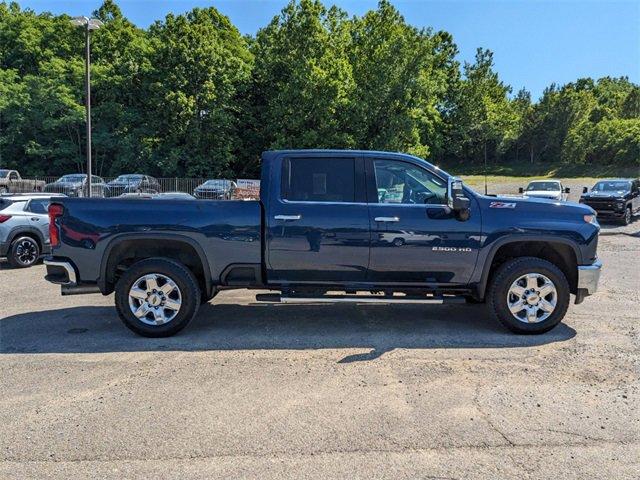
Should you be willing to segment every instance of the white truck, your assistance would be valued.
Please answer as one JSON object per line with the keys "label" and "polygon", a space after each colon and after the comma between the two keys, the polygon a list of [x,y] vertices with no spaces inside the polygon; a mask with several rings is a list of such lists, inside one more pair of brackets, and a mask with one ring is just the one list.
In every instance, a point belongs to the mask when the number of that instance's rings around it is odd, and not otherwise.
{"label": "white truck", "polygon": [[36,180],[22,179],[18,171],[5,169],[0,169],[0,194],[17,193],[42,192],[44,188],[45,182]]}
{"label": "white truck", "polygon": [[564,188],[560,180],[540,180],[530,182],[526,188],[527,189],[520,188],[519,193],[527,197],[544,198],[560,201],[566,201],[570,192],[570,188]]}

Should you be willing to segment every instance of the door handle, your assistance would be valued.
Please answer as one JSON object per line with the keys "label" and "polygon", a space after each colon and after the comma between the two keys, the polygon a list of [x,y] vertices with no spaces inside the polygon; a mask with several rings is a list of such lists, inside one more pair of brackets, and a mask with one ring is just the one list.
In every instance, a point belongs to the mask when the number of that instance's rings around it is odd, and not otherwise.
{"label": "door handle", "polygon": [[375,217],[375,221],[378,222],[399,222],[399,217]]}
{"label": "door handle", "polygon": [[278,220],[291,221],[299,220],[303,217],[299,214],[295,215],[276,215],[275,214],[274,219]]}
{"label": "door handle", "polygon": [[31,220],[34,221],[39,221],[39,218],[35,217],[31,217]]}

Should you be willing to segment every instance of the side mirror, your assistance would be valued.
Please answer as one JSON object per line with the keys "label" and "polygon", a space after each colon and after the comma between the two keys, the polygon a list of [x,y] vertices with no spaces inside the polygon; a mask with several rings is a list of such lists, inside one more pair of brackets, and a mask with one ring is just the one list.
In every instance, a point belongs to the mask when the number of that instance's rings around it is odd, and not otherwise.
{"label": "side mirror", "polygon": [[460,179],[450,177],[448,183],[448,205],[454,212],[458,220],[465,221],[469,219],[470,215],[470,209],[471,201],[465,195],[462,182]]}
{"label": "side mirror", "polygon": [[519,187],[518,191],[521,195],[522,194],[524,193],[524,189],[523,187]]}
{"label": "side mirror", "polygon": [[571,188],[567,187],[564,189],[564,193],[568,194],[570,193],[570,189]]}
{"label": "side mirror", "polygon": [[588,187],[583,187],[582,193],[584,194],[588,193]]}

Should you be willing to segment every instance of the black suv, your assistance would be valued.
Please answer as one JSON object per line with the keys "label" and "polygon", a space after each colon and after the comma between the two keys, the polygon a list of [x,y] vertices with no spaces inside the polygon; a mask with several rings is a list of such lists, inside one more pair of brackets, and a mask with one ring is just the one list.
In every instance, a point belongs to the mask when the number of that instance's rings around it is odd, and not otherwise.
{"label": "black suv", "polygon": [[610,179],[598,181],[590,190],[585,186],[579,202],[589,206],[597,212],[598,218],[604,220],[611,219],[620,221],[625,225],[629,224],[632,220],[633,215],[640,213],[640,179]]}

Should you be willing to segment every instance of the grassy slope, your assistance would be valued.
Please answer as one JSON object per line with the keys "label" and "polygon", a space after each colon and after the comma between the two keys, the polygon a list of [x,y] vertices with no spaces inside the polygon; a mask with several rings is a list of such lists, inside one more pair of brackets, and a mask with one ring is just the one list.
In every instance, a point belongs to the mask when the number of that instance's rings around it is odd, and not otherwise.
{"label": "grassy slope", "polygon": [[[640,177],[640,165],[623,167],[619,166],[601,166],[557,164],[540,164],[518,163],[505,165],[489,165],[487,171],[487,183],[493,185],[504,183],[521,183],[525,186],[528,181],[535,179],[555,178],[563,180],[571,179],[586,185],[594,184],[598,178],[626,177]],[[443,168],[450,173],[461,176],[470,186],[478,186],[484,184],[484,168],[480,165],[453,165]]]}

